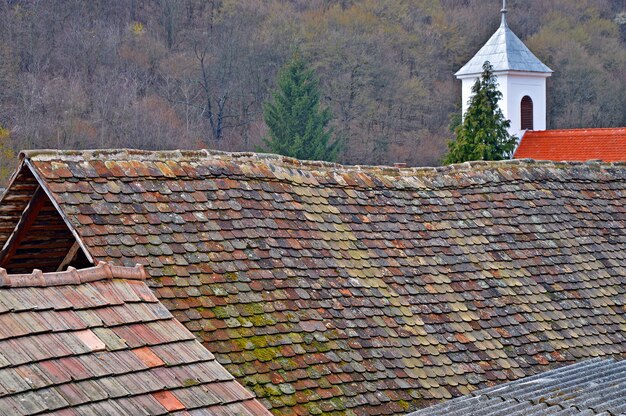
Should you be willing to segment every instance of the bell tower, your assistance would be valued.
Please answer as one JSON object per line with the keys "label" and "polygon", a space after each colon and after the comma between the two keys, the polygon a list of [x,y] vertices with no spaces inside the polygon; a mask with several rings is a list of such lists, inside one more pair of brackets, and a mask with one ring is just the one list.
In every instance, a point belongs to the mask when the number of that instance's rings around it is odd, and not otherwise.
{"label": "bell tower", "polygon": [[546,83],[553,71],[541,62],[510,29],[507,23],[507,15],[506,0],[503,0],[503,6],[501,12],[501,23],[499,28],[469,62],[454,75],[462,81],[462,95],[463,115],[465,115],[471,95],[472,86],[482,73],[482,67],[485,61],[489,61],[493,67],[502,96],[500,106],[505,118],[511,121],[510,134],[520,138],[526,130],[546,130],[546,118],[547,111],[546,100]]}

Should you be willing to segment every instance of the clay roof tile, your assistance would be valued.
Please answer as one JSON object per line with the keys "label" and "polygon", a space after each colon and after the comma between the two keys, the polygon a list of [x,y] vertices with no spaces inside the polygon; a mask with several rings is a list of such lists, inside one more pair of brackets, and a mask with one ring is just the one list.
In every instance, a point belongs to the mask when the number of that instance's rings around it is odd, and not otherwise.
{"label": "clay roof tile", "polygon": [[[153,296],[144,282],[147,275],[141,265],[131,268],[101,262],[95,267],[78,270],[71,268],[67,271],[46,273],[36,270],[29,274],[11,275],[0,269],[0,305],[8,306],[0,310],[0,414],[99,414],[160,414],[183,410],[198,412],[219,412],[224,414],[269,415],[245,388],[238,383]],[[229,380],[228,395],[224,395],[223,380]],[[255,409],[255,413],[238,413],[241,408]]]}
{"label": "clay roof tile", "polygon": [[[148,284],[163,304],[154,314],[163,316],[165,305],[222,363],[220,378],[230,373],[247,386],[277,415],[327,412],[335,414],[401,414],[468,391],[511,380],[588,356],[622,355],[626,352],[625,317],[618,306],[626,303],[623,274],[626,263],[626,163],[566,163],[530,161],[476,162],[437,168],[355,167],[248,153],[100,150],[96,151],[25,151],[23,164],[7,194],[28,201],[39,183],[56,202],[73,232],[96,261],[106,261],[112,266],[144,264]],[[138,349],[182,335],[168,324],[153,323],[142,329],[112,329],[99,335],[110,348]],[[91,283],[115,282],[121,285],[111,296],[132,304],[144,302],[133,280],[108,279]],[[0,205],[0,229],[14,227],[26,206]],[[97,300],[78,292],[59,301],[69,313],[73,304],[94,308]],[[179,346],[188,342],[184,336],[175,352],[156,353],[164,363],[193,359]],[[30,304],[17,297],[0,301],[0,311]],[[54,173],[53,164],[73,173],[77,164],[87,174],[70,178]],[[143,368],[159,361],[132,353],[133,362]],[[99,318],[113,325],[125,316],[109,313]],[[33,243],[23,245],[21,255],[36,254]],[[131,165],[133,176],[117,176]],[[68,313],[67,321],[79,319]]]}
{"label": "clay roof tile", "polygon": [[528,131],[523,136],[521,142],[514,155],[514,159],[527,159],[561,161],[580,161],[597,160],[607,162],[626,162],[626,127],[620,128],[605,128],[535,131]]}

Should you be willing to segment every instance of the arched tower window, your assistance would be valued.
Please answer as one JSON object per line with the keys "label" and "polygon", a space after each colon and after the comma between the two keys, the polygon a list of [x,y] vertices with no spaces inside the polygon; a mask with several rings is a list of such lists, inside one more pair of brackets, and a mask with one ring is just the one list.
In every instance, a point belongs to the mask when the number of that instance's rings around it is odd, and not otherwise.
{"label": "arched tower window", "polygon": [[534,130],[533,121],[533,103],[532,99],[528,96],[524,96],[521,101],[521,130]]}

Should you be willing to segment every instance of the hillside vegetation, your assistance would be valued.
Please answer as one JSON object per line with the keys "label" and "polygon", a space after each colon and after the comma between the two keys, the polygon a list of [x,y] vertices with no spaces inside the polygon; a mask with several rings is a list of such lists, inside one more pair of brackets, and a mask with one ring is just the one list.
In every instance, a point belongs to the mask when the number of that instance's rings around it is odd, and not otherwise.
{"label": "hillside vegetation", "polygon": [[[321,83],[323,104],[333,110],[333,129],[346,140],[340,161],[344,163],[438,165],[452,135],[449,129],[451,117],[460,113],[460,83],[452,76],[479,48],[498,27],[500,0],[106,0],[1,0],[0,9],[0,123],[3,132],[1,156],[22,148],[70,148],[133,147],[153,149],[206,147],[227,150],[255,150],[267,131],[263,121],[263,106],[275,88],[277,72],[296,50],[310,63]],[[549,128],[626,126],[626,7],[623,0],[510,0],[509,25],[541,60],[556,72],[549,82]]]}

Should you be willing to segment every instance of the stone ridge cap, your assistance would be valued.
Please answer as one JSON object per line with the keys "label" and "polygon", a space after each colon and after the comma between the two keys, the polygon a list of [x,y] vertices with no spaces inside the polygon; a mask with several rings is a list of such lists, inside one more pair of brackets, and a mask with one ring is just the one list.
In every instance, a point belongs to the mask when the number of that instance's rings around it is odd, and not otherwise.
{"label": "stone ridge cap", "polygon": [[423,175],[486,170],[496,168],[535,167],[567,168],[574,167],[626,168],[626,162],[609,162],[593,161],[581,162],[567,161],[559,162],[528,159],[518,159],[498,161],[474,161],[446,166],[432,167],[407,167],[352,165],[345,165],[329,162],[300,160],[289,157],[271,154],[248,152],[227,152],[207,149],[199,150],[174,150],[152,151],[133,149],[58,150],[49,149],[25,150],[20,152],[20,160],[26,159],[36,162],[47,162],[54,161],[77,162],[93,160],[106,160],[107,156],[113,161],[125,160],[154,161],[166,161],[194,160],[214,158],[232,162],[238,160],[245,162],[259,161],[286,168],[328,171],[338,173],[373,173],[397,176]]}
{"label": "stone ridge cap", "polygon": [[134,267],[115,266],[104,262],[99,262],[97,266],[78,270],[72,267],[68,267],[68,271],[43,273],[40,269],[35,269],[31,274],[7,274],[6,269],[0,268],[0,289],[5,288],[32,287],[45,287],[71,285],[78,285],[97,281],[117,279],[145,281],[147,278],[147,274],[143,266],[138,264]]}

